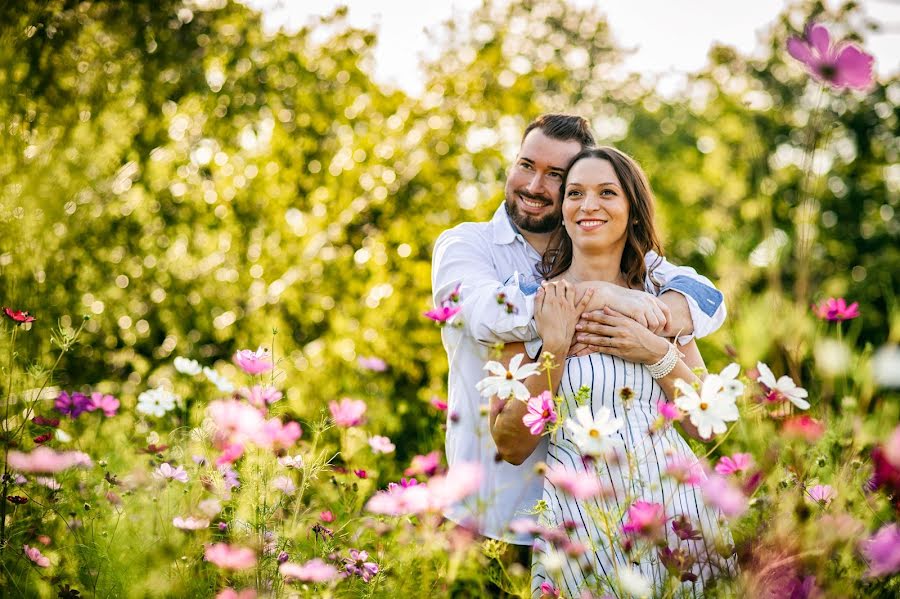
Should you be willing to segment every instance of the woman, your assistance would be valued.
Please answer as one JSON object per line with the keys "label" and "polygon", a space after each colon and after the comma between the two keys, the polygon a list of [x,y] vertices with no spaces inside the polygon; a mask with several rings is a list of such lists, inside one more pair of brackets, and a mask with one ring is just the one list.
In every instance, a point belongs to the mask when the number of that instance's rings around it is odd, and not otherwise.
{"label": "woman", "polygon": [[[658,593],[671,584],[687,596],[701,595],[703,583],[730,565],[715,551],[716,540],[724,540],[715,511],[705,506],[696,486],[684,485],[664,474],[671,463],[680,469],[682,480],[703,476],[687,443],[670,427],[659,427],[659,403],[675,397],[675,380],[698,381],[692,369],[704,366],[693,340],[676,352],[674,345],[624,316],[606,308],[601,330],[603,352],[560,360],[545,373],[524,380],[532,397],[548,390],[561,394],[568,423],[551,434],[541,517],[542,525],[558,532],[544,535],[543,550],[534,551],[532,591],[537,596],[562,590],[564,596],[577,597],[584,588],[621,597],[626,594],[642,595],[635,586],[649,582]],[[544,257],[545,280],[536,298],[535,318],[543,339],[543,351],[558,357],[571,355],[576,336],[576,324],[590,297],[575,298],[574,284],[590,280],[606,281],[626,287],[656,291],[643,259],[649,249],[662,253],[654,225],[653,199],[645,175],[631,158],[612,148],[585,149],[572,160],[562,183],[563,226],[557,251]],[[524,402],[491,400],[491,430],[502,458],[519,464],[531,454],[540,439],[522,421],[528,410]],[[524,351],[520,343],[504,348],[504,361]],[[696,429],[685,420],[687,434],[698,436]],[[663,561],[678,574],[671,580]]]}

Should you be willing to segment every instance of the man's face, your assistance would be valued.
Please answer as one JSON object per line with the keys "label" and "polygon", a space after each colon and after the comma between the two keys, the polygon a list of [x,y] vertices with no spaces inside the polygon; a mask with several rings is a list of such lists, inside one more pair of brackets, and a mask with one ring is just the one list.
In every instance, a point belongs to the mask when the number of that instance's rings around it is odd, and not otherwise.
{"label": "man's face", "polygon": [[521,146],[515,162],[508,173],[505,189],[505,198],[508,214],[519,229],[533,233],[549,233],[559,225],[561,212],[560,186],[565,168],[571,159],[582,150],[581,144],[577,140],[562,141],[550,138],[539,129],[534,129],[528,133]]}

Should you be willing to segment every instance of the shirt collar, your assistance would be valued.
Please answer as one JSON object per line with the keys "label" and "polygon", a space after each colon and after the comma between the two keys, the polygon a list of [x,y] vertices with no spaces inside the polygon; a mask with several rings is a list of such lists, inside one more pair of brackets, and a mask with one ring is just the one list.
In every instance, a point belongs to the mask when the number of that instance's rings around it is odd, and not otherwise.
{"label": "shirt collar", "polygon": [[491,222],[494,243],[500,245],[504,245],[512,243],[517,239],[524,241],[524,239],[508,215],[506,209],[505,202],[503,202],[494,213]]}

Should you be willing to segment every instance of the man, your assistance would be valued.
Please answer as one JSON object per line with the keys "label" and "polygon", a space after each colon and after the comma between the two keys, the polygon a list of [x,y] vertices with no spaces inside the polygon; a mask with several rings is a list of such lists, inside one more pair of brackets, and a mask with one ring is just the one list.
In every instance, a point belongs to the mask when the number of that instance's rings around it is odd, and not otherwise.
{"label": "man", "polygon": [[[434,246],[432,277],[433,299],[437,306],[458,287],[461,310],[455,317],[457,326],[444,326],[441,337],[449,359],[448,426],[446,436],[446,454],[450,469],[464,462],[477,462],[483,467],[479,493],[445,511],[445,516],[458,523],[475,527],[483,536],[529,546],[532,537],[510,531],[509,522],[527,513],[541,496],[543,479],[534,466],[546,458],[547,437],[523,464],[516,466],[497,459],[497,451],[488,427],[487,401],[480,397],[475,384],[486,375],[483,367],[494,343],[524,341],[533,356],[541,344],[534,322],[534,294],[540,276],[536,268],[562,215],[560,185],[567,163],[584,147],[595,145],[587,120],[576,116],[550,114],[539,117],[526,128],[518,154],[506,177],[505,200],[488,223],[463,223],[441,234]],[[607,305],[665,336],[683,335],[678,339],[684,344],[693,336],[705,336],[718,328],[726,317],[722,296],[706,278],[689,269],[664,262],[654,270],[654,278],[662,285],[660,297],[599,282],[580,283],[580,292],[590,285],[596,288],[590,308],[595,310]],[[648,265],[659,260],[653,253],[647,255]]]}

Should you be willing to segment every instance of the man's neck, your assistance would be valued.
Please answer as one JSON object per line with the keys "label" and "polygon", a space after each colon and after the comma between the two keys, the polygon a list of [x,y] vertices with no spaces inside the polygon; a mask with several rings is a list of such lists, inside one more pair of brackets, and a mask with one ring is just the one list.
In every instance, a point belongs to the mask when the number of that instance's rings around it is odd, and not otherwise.
{"label": "man's neck", "polygon": [[550,242],[553,233],[538,233],[530,232],[520,229],[521,234],[528,244],[532,246],[540,255],[544,254]]}

